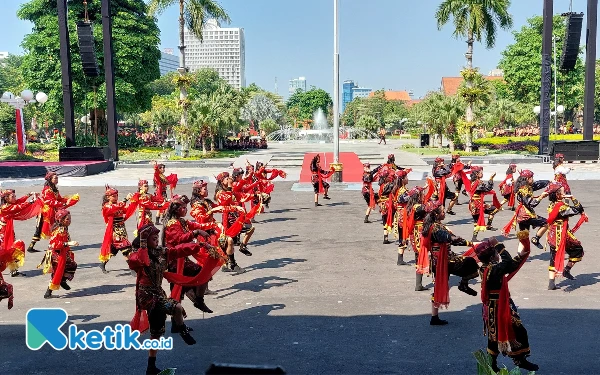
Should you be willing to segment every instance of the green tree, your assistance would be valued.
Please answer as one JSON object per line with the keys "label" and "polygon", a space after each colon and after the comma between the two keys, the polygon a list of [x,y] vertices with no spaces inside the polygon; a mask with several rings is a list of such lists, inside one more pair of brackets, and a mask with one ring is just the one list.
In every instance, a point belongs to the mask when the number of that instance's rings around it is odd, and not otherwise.
{"label": "green tree", "polygon": [[257,94],[252,97],[241,110],[241,118],[251,123],[257,127],[265,120],[270,119],[276,122],[281,116],[281,114],[275,103],[264,94]]}
{"label": "green tree", "polygon": [[[466,38],[467,44],[467,51],[466,55],[467,65],[466,70],[472,70],[473,45],[475,41],[481,42],[485,39],[485,47],[489,49],[494,47],[496,39],[497,27],[507,30],[512,27],[512,16],[507,12],[510,5],[510,0],[444,0],[440,5],[435,16],[439,30],[453,18],[454,28],[453,35],[457,38]],[[467,106],[466,111],[466,117],[467,127],[471,127],[474,120],[473,107],[473,103],[466,99]],[[472,143],[470,130],[467,134],[466,150],[471,152]],[[473,82],[469,79],[473,74],[466,74],[466,81],[467,88],[471,87]]]}
{"label": "green tree", "polygon": [[[541,76],[541,58],[543,18],[539,16],[528,19],[527,24],[518,31],[513,32],[515,42],[509,46],[503,51],[499,66],[504,72],[504,78],[508,87],[509,97],[521,103],[531,103],[530,112],[534,105],[540,101]],[[558,103],[564,105],[567,115],[583,103],[584,83],[585,70],[582,58],[578,57],[574,71],[567,72],[553,69],[557,76]],[[553,19],[553,33],[557,41],[557,46],[562,45],[566,27],[565,18],[556,15]],[[557,61],[561,60],[562,48],[557,48]]]}
{"label": "green tree", "polygon": [[364,130],[375,133],[380,129],[381,125],[381,124],[377,118],[373,116],[369,115],[364,115],[359,118],[359,119],[356,124],[356,128],[364,129]]}
{"label": "green tree", "polygon": [[191,77],[188,95],[190,100],[194,100],[204,95],[209,95],[218,90],[223,84],[228,84],[225,80],[221,78],[216,70],[208,67],[204,67],[189,75]]}
{"label": "green tree", "polygon": [[169,7],[176,4],[179,6],[179,29],[180,67],[179,72],[180,76],[177,82],[180,93],[180,104],[183,110],[180,123],[183,128],[186,128],[187,118],[187,110],[189,103],[187,96],[187,91],[190,81],[187,75],[184,32],[185,28],[189,29],[199,40],[203,41],[203,29],[206,20],[211,18],[222,22],[229,23],[230,19],[227,13],[217,1],[213,0],[149,0],[149,11],[151,15],[160,14]]}
{"label": "green tree", "polygon": [[275,121],[271,119],[265,119],[261,124],[261,129],[264,130],[267,135],[271,133],[280,129],[280,128],[279,124]]}
{"label": "green tree", "polygon": [[289,98],[286,104],[288,109],[295,107],[297,107],[299,111],[299,120],[303,121],[304,120],[312,119],[315,112],[321,107],[326,116],[328,113],[328,109],[333,103],[333,102],[329,94],[323,89],[318,89],[313,86],[310,90],[303,92],[299,90]]}
{"label": "green tree", "polygon": [[362,103],[368,99],[364,98],[356,98],[346,105],[344,112],[341,118],[341,123],[346,126],[350,126],[350,127],[354,126],[360,117],[362,112],[365,107]]}
{"label": "green tree", "polygon": [[169,96],[174,94],[177,89],[175,79],[179,74],[176,72],[170,72],[148,84],[149,89],[153,95],[164,96]]}
{"label": "green tree", "polygon": [[[152,93],[147,84],[160,77],[158,63],[161,54],[158,49],[159,39],[159,30],[154,19],[147,16],[144,0],[112,0],[115,77],[117,111],[121,113],[138,113],[150,109]],[[60,51],[56,2],[52,0],[31,0],[21,6],[18,12],[19,18],[33,23],[32,32],[25,36],[22,45],[25,51],[21,68],[25,83],[32,91],[44,91],[49,97],[43,109],[49,119],[55,121],[62,121],[63,115]],[[70,2],[68,9],[73,88],[75,112],[82,114],[95,105],[93,87],[97,88],[97,108],[106,108],[103,61],[102,32],[100,2],[92,2],[88,4],[90,20],[93,24],[96,56],[99,64],[100,76],[95,78],[85,77],[82,68],[77,39],[76,22],[84,19],[84,9],[81,2]]]}

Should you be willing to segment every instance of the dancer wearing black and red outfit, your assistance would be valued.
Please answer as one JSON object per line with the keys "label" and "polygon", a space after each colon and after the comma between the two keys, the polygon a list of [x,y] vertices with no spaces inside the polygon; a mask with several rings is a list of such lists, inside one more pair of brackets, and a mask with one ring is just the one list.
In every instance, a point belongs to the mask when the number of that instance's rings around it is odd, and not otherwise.
{"label": "dancer wearing black and red outfit", "polygon": [[389,240],[389,233],[391,233],[393,229],[393,222],[395,211],[394,194],[396,187],[396,180],[395,171],[386,167],[383,167],[379,175],[379,182],[378,201],[377,201],[382,218],[383,230],[383,244],[392,244]]}
{"label": "dancer wearing black and red outfit", "polygon": [[443,158],[437,157],[434,162],[434,166],[432,169],[432,173],[436,183],[436,197],[433,199],[439,200],[441,204],[445,207],[445,203],[448,198],[450,201],[446,212],[451,215],[455,215],[452,209],[456,203],[458,199],[458,195],[450,190],[447,184],[446,179],[452,176],[453,173],[451,168],[446,166]]}
{"label": "dancer wearing black and red outfit", "polygon": [[[186,344],[191,345],[197,343],[190,333],[192,329],[186,326],[184,322],[185,313],[181,304],[173,298],[168,297],[162,287],[162,283],[169,264],[200,252],[200,246],[193,243],[186,243],[168,248],[159,245],[159,230],[151,224],[147,225],[140,229],[138,236],[133,242],[135,249],[129,260],[129,268],[137,274],[136,283],[136,312],[131,324],[132,329],[143,333],[150,328],[150,338],[157,340],[165,333],[165,324],[167,315],[171,315],[173,324],[171,333],[179,333]],[[146,375],[156,375],[162,371],[156,366],[157,350],[149,350],[149,354]]]}
{"label": "dancer wearing black and red outfit", "polygon": [[[566,194],[565,187],[560,183],[552,182],[546,190],[550,203],[548,210],[548,218],[549,230],[547,236],[551,254],[549,269],[549,283],[548,290],[553,290],[557,289],[555,282],[556,274],[561,275],[571,280],[575,280],[575,277],[570,273],[575,264],[581,261],[584,254],[584,250],[581,243],[574,235],[583,222],[587,222],[587,216],[584,212],[584,209],[579,201],[571,195]],[[572,229],[569,224],[569,218],[577,215],[581,216],[579,221]],[[564,266],[565,255],[568,255],[568,264]],[[566,203],[569,198],[571,201],[571,205]]]}
{"label": "dancer wearing black and red outfit", "polygon": [[419,253],[421,249],[422,238],[421,234],[423,227],[423,221],[427,213],[426,214],[424,203],[424,189],[425,188],[418,186],[411,189],[408,193],[409,199],[406,207],[407,215],[407,225],[408,239],[415,254],[415,260],[416,278],[415,291],[424,291],[429,289],[422,285],[423,275],[430,272],[429,269],[428,264],[419,264]]}
{"label": "dancer wearing black and red outfit", "polygon": [[540,367],[527,360],[530,350],[527,331],[523,325],[516,306],[513,301],[508,287],[508,283],[525,263],[530,253],[529,234],[527,230],[517,233],[520,242],[518,255],[512,258],[503,245],[492,239],[479,243],[475,248],[475,253],[482,265],[479,271],[482,282],[481,297],[483,304],[482,312],[484,324],[484,334],[488,337],[487,352],[493,357],[491,366],[494,372],[500,372],[497,362],[498,354],[508,355],[518,367],[531,371],[537,371]]}
{"label": "dancer wearing black and red outfit", "polygon": [[398,237],[398,252],[397,265],[405,265],[409,264],[404,261],[404,255],[408,242],[408,212],[405,210],[409,200],[408,187],[408,175],[411,170],[399,170],[395,172],[396,178],[396,188],[393,196],[395,209],[394,224],[394,232]]}
{"label": "dancer wearing black and red outfit", "polygon": [[330,184],[323,180],[330,177],[334,172],[334,168],[332,165],[329,171],[323,170],[320,165],[320,155],[318,154],[313,157],[310,165],[311,175],[312,173],[311,182],[313,185],[315,195],[314,196],[314,201],[315,207],[322,206],[318,201],[319,195],[320,193],[324,193],[323,198],[327,200],[331,199],[328,195]]}
{"label": "dancer wearing black and red outfit", "polygon": [[[453,171],[458,167],[466,173],[470,173],[471,160],[465,166],[460,159],[460,154],[453,154],[449,167],[450,170]],[[456,188],[455,193],[457,196],[461,193],[466,196],[469,196],[464,186],[464,182],[459,173],[455,173],[452,178]]]}
{"label": "dancer wearing black and red outfit", "polygon": [[520,231],[532,228],[539,228],[535,236],[531,238],[531,242],[540,249],[543,249],[543,245],[540,243],[540,239],[546,232],[548,228],[547,219],[536,214],[534,210],[549,193],[544,192],[539,196],[535,198],[532,192],[545,188],[549,185],[550,181],[545,180],[533,181],[534,173],[529,170],[523,170],[515,183],[515,196],[518,206],[512,220],[502,229],[505,235],[509,234],[513,226],[517,224]]}
{"label": "dancer wearing black and red outfit", "polygon": [[501,203],[501,207],[502,206],[507,203],[510,210],[513,211],[515,210],[515,191],[514,187],[515,183],[514,174],[517,173],[517,168],[516,164],[510,164],[506,172],[506,178],[499,184],[500,192],[504,199]]}
{"label": "dancer wearing black and red outfit", "polygon": [[[473,166],[471,169],[471,180],[469,210],[474,222],[474,227],[472,241],[477,241],[478,232],[488,230],[493,231],[498,230],[492,226],[494,215],[498,212],[501,206],[493,190],[494,186],[494,180],[495,174],[493,174],[487,182],[482,181],[483,175],[483,168],[479,166]],[[493,195],[493,204],[489,204],[485,202],[485,195]],[[487,225],[485,221],[485,215],[488,215]]]}
{"label": "dancer wearing black and red outfit", "polygon": [[368,206],[365,214],[364,223],[370,223],[369,218],[371,211],[375,206],[379,198],[378,193],[375,192],[372,186],[376,175],[382,166],[377,167],[373,170],[370,169],[370,163],[363,163],[363,184],[361,192]]}
{"label": "dancer wearing black and red outfit", "polygon": [[458,255],[451,250],[451,246],[472,246],[471,242],[455,235],[445,226],[441,222],[445,217],[444,207],[438,202],[428,202],[425,208],[427,215],[424,220],[422,234],[422,245],[418,260],[422,264],[428,264],[426,258],[431,255],[431,268],[434,278],[434,291],[432,301],[432,313],[430,325],[444,325],[449,323],[445,320],[440,319],[438,315],[439,307],[447,307],[450,301],[449,296],[449,274],[461,277],[458,289],[463,292],[473,296],[477,295],[476,291],[469,287],[468,281],[478,276],[478,266],[475,258]]}

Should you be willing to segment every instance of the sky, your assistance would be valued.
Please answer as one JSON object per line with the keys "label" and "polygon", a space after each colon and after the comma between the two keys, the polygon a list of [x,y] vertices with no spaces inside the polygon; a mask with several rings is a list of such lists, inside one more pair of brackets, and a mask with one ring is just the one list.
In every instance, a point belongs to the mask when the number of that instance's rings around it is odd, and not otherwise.
{"label": "sky", "polygon": [[[413,91],[415,99],[424,96],[427,92],[439,89],[442,76],[457,76],[465,63],[466,42],[452,38],[452,24],[438,31],[434,15],[440,0],[339,0],[339,28],[340,82],[353,79],[359,86],[377,89]],[[221,4],[227,11],[232,21],[230,26],[244,28],[246,43],[246,84],[254,82],[264,89],[275,91],[275,81],[279,82],[277,93],[287,98],[289,79],[306,76],[308,86],[316,86],[331,93],[333,89],[333,0],[220,0]],[[23,36],[31,31],[31,24],[16,17],[16,11],[26,0],[1,0],[0,24],[5,37],[0,41],[0,50],[18,54],[24,52],[20,46]],[[495,47],[487,51],[482,44],[476,43],[474,49],[474,64],[484,75],[497,66],[503,50],[514,41],[511,31],[499,31]],[[176,48],[178,44],[178,7],[172,6],[157,18],[161,33],[161,48]],[[513,30],[519,30],[530,17],[542,14],[543,0],[513,0],[510,11],[513,16]],[[555,0],[554,13],[558,14],[569,11],[569,0]],[[573,12],[585,12],[587,0],[572,0]],[[586,27],[584,16],[583,35]]]}

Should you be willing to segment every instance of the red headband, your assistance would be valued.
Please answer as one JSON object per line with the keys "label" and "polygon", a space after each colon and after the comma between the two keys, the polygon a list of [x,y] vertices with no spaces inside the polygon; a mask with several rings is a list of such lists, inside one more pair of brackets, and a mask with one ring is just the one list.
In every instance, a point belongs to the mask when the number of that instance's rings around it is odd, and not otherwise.
{"label": "red headband", "polygon": [[220,174],[216,176],[216,180],[220,182],[224,179],[229,177],[230,176],[229,172],[221,172]]}
{"label": "red headband", "polygon": [[144,185],[148,185],[148,181],[146,180],[139,180],[138,185],[138,187],[142,187]]}
{"label": "red headband", "polygon": [[417,186],[413,188],[408,192],[409,196],[413,196],[423,191],[424,189],[424,188],[420,186]]}
{"label": "red headband", "polygon": [[57,211],[55,215],[55,220],[60,223],[66,216],[70,214],[71,213],[67,210],[65,209],[61,209]]}
{"label": "red headband", "polygon": [[147,240],[150,236],[154,234],[157,234],[161,231],[155,227],[152,223],[148,223],[139,230],[139,236],[140,240]]}
{"label": "red headband", "polygon": [[116,195],[118,194],[118,190],[115,189],[110,187],[111,186],[107,185],[104,187],[106,188],[105,195],[108,196]]}
{"label": "red headband", "polygon": [[396,176],[401,179],[405,178],[408,175],[409,171],[410,170],[399,170],[396,172]]}
{"label": "red headband", "polygon": [[437,157],[435,160],[436,163],[444,162],[444,159],[440,157]]}
{"label": "red headband", "polygon": [[199,188],[206,187],[208,183],[203,180],[198,180],[193,183],[193,188]]}
{"label": "red headband", "polygon": [[11,189],[5,189],[7,190],[2,190],[1,193],[2,198],[5,198],[9,196],[10,195],[15,193],[15,190]]}
{"label": "red headband", "polygon": [[492,255],[495,250],[494,248],[498,243],[497,239],[493,237],[492,238],[484,240],[476,246],[475,245],[474,251],[478,258],[484,258],[489,256]]}
{"label": "red headband", "polygon": [[546,192],[550,194],[550,193],[554,193],[561,189],[563,186],[561,183],[557,182],[551,182],[546,189]]}
{"label": "red headband", "polygon": [[441,206],[441,202],[437,201],[428,201],[424,206],[424,208],[427,213],[430,213],[434,211],[440,207]]}
{"label": "red headband", "polygon": [[476,172],[483,171],[483,167],[479,166],[472,166],[471,168],[471,172]]}
{"label": "red headband", "polygon": [[528,178],[533,177],[534,175],[534,173],[532,171],[528,170],[522,170],[519,175]]}
{"label": "red headband", "polygon": [[556,153],[558,154],[555,154],[555,158],[564,158],[564,154],[560,153]]}
{"label": "red headband", "polygon": [[48,181],[50,181],[53,177],[57,175],[55,172],[51,171],[49,171],[45,176],[45,180]]}

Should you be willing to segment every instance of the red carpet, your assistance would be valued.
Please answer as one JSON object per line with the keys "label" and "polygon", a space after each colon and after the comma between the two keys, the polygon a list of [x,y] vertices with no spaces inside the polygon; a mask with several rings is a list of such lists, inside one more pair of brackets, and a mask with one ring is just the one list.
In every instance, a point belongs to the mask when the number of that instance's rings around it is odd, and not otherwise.
{"label": "red carpet", "polygon": [[[345,183],[355,183],[362,182],[363,168],[362,164],[357,154],[352,152],[340,152],[339,157],[340,161],[343,165],[342,180]],[[310,164],[313,158],[317,153],[313,152],[311,153],[306,153],[303,162],[299,182],[304,183],[311,183],[311,177]],[[323,170],[328,170],[330,165],[333,161],[333,152],[328,152],[326,153],[319,153],[321,156],[321,160],[320,165]]]}
{"label": "red carpet", "polygon": [[48,171],[56,172],[59,176],[79,177],[106,172],[114,169],[114,163],[110,161],[76,161],[54,162],[39,162],[17,161],[0,162],[0,178],[41,178],[45,176]]}

